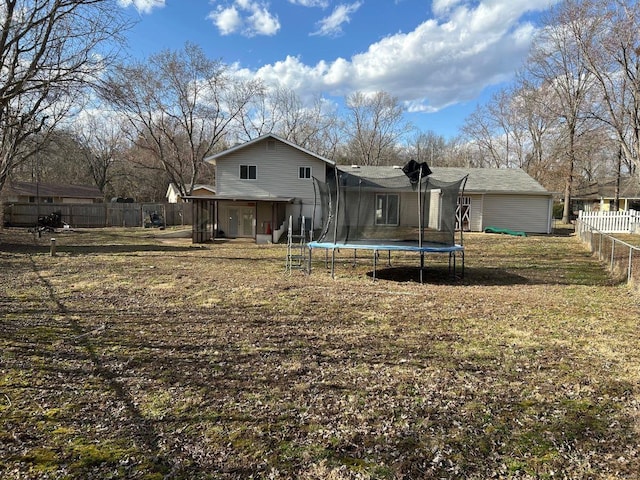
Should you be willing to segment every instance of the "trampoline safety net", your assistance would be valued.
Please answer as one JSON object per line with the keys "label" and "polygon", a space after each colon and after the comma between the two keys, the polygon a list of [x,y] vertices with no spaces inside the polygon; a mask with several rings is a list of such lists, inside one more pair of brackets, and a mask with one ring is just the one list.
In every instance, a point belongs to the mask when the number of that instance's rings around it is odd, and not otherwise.
{"label": "trampoline safety net", "polygon": [[[377,176],[365,176],[357,172],[336,169],[328,174],[326,183],[315,179],[316,207],[320,209],[321,227],[317,241],[336,244],[411,244],[420,247],[430,245],[447,247],[455,245],[457,203],[466,182],[466,176],[455,181],[447,182],[432,178],[431,171],[425,163],[409,163],[402,169],[379,169]],[[369,169],[362,172],[376,173]],[[459,244],[463,243],[460,236]]]}

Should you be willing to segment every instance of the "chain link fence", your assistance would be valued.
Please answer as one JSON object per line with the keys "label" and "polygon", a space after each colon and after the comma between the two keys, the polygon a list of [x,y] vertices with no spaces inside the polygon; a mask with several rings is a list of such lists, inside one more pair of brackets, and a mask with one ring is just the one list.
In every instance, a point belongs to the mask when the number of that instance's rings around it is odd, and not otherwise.
{"label": "chain link fence", "polygon": [[640,290],[640,248],[599,230],[582,221],[578,220],[576,223],[576,233],[582,242],[589,246],[592,253],[605,263],[615,279],[622,282],[626,282],[637,290]]}

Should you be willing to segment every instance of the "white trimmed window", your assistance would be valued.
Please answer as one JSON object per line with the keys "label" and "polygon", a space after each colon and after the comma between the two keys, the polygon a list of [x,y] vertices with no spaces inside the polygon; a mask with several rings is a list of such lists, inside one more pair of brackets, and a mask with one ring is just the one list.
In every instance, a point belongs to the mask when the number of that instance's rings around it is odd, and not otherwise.
{"label": "white trimmed window", "polygon": [[299,169],[299,178],[302,179],[311,179],[312,177],[312,171],[311,167],[305,166],[300,166]]}
{"label": "white trimmed window", "polygon": [[240,179],[253,180],[257,179],[257,167],[254,165],[240,165]]}
{"label": "white trimmed window", "polygon": [[399,194],[376,194],[376,210],[375,225],[399,225]]}

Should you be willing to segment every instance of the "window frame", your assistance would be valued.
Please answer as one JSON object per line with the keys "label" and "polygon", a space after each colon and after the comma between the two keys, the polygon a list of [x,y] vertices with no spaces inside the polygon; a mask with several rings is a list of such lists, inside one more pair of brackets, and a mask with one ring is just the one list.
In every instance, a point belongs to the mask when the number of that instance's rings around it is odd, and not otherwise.
{"label": "window frame", "polygon": [[[251,181],[253,180],[257,180],[257,166],[248,164],[239,164],[239,176],[240,180],[247,180]],[[245,176],[243,176],[243,169],[245,173]],[[253,168],[253,177],[251,174]]]}
{"label": "window frame", "polygon": [[[375,193],[375,207],[374,224],[377,226],[398,226],[400,223],[400,197],[399,193]],[[395,197],[395,223],[389,223],[389,197]],[[378,210],[379,198],[384,197],[384,203],[382,209],[382,220],[378,215]]]}
{"label": "window frame", "polygon": [[[298,169],[298,178],[302,180],[312,179],[312,167],[310,166],[299,166]],[[306,176],[306,173],[308,173],[308,176]]]}

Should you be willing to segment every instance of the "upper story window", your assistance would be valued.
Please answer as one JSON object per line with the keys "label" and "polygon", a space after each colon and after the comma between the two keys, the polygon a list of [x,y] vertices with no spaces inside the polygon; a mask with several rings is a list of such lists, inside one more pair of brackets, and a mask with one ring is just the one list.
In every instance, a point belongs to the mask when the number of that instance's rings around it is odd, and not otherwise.
{"label": "upper story window", "polygon": [[311,167],[306,166],[302,166],[300,167],[299,168],[299,178],[302,179],[308,179],[312,178],[312,171]]}
{"label": "upper story window", "polygon": [[257,177],[257,167],[254,165],[240,165],[240,179],[255,180]]}

